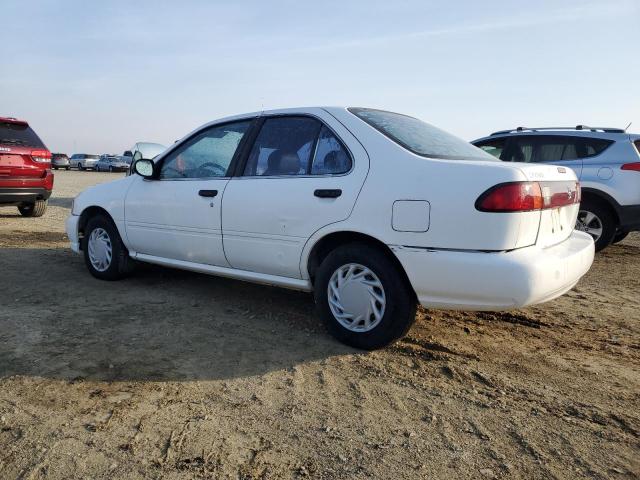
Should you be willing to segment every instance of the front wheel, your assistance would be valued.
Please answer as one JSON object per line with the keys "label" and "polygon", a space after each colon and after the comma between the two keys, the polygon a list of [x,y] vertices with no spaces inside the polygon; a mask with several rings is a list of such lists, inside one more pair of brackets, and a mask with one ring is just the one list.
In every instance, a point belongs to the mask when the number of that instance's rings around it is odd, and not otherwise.
{"label": "front wheel", "polygon": [[47,200],[37,200],[33,203],[29,203],[18,206],[18,209],[21,215],[25,217],[41,217],[46,212],[47,204]]}
{"label": "front wheel", "polygon": [[83,170],[83,167],[81,163],[78,163],[77,165],[77,169],[79,170]]}
{"label": "front wheel", "polygon": [[605,205],[601,202],[590,199],[585,199],[580,205],[576,225],[576,229],[590,234],[595,242],[595,251],[600,251],[611,244],[614,238],[616,231],[616,224],[614,220],[612,211]]}
{"label": "front wheel", "polygon": [[330,333],[341,342],[360,349],[371,350],[383,347],[404,336],[415,320],[417,303],[415,295],[403,274],[387,255],[380,250],[367,245],[354,243],[338,247],[327,256],[318,269],[315,282],[315,299],[318,310]]}
{"label": "front wheel", "polygon": [[133,270],[133,261],[129,256],[128,251],[123,243],[116,227],[111,220],[103,215],[98,215],[91,218],[88,222],[82,240],[85,263],[89,271],[94,277],[104,280],[118,280],[128,275]]}

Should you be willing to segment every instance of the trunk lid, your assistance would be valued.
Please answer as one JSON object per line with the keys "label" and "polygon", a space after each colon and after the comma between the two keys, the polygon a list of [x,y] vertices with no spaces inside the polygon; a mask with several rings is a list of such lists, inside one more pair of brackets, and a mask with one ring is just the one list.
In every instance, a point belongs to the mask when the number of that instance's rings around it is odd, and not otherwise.
{"label": "trunk lid", "polygon": [[538,230],[535,244],[542,247],[547,247],[560,243],[569,237],[575,226],[579,208],[580,188],[576,176],[572,169],[561,166],[533,164],[512,164],[518,167],[530,182],[538,182],[542,191],[542,195],[545,200],[545,206],[540,212]]}

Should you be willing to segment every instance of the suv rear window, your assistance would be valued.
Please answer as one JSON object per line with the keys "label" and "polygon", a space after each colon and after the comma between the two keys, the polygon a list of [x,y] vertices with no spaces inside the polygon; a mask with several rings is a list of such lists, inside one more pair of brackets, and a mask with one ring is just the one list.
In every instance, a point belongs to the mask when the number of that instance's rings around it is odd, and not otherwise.
{"label": "suv rear window", "polygon": [[373,109],[357,108],[348,108],[350,112],[376,129],[392,140],[413,153],[424,157],[445,159],[496,161],[495,157],[486,153],[467,142],[457,137],[418,119],[401,114]]}
{"label": "suv rear window", "polygon": [[0,125],[0,144],[7,145],[26,146],[40,148],[46,148],[44,144],[41,140],[29,126],[23,123],[1,122]]}

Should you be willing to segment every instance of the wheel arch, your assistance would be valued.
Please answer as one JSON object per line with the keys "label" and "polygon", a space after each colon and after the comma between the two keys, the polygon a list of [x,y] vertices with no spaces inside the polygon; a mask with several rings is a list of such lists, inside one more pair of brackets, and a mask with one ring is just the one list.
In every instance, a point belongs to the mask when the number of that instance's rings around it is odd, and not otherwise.
{"label": "wheel arch", "polygon": [[620,225],[620,216],[619,212],[620,206],[616,200],[610,195],[600,190],[592,188],[586,187],[582,187],[582,198],[583,200],[588,198],[602,203],[610,209],[614,215],[616,225]]}
{"label": "wheel arch", "polygon": [[412,293],[417,297],[405,270],[400,261],[388,245],[379,239],[369,234],[351,230],[337,230],[325,234],[316,240],[309,249],[304,265],[312,285],[313,285],[317,269],[329,253],[340,246],[355,243],[359,243],[367,245],[382,251],[394,264],[402,276],[403,280]]}
{"label": "wheel arch", "polygon": [[[78,223],[78,238],[81,239],[84,235],[84,230],[90,218],[100,214],[106,217],[117,227],[117,225],[110,213],[102,207],[94,205],[84,208],[80,216]],[[83,244],[80,242],[80,246]]]}

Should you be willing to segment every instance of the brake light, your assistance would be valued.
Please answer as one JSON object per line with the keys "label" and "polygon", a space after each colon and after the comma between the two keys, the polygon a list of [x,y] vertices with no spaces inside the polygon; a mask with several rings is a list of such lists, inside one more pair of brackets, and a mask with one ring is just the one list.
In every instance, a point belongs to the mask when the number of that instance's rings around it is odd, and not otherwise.
{"label": "brake light", "polygon": [[47,150],[41,149],[43,150],[32,150],[31,153],[31,157],[33,161],[40,163],[50,163],[51,161],[51,154],[52,153]]}
{"label": "brake light", "polygon": [[516,212],[533,211],[561,207],[579,203],[581,199],[581,192],[579,183],[555,182],[511,182],[497,185],[489,189],[478,198],[475,204],[477,210],[485,212]]}
{"label": "brake light", "polygon": [[631,163],[623,164],[621,167],[622,170],[639,171],[640,171],[640,162],[633,162],[635,163]]}

